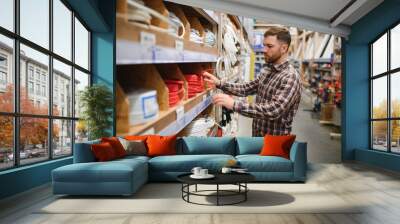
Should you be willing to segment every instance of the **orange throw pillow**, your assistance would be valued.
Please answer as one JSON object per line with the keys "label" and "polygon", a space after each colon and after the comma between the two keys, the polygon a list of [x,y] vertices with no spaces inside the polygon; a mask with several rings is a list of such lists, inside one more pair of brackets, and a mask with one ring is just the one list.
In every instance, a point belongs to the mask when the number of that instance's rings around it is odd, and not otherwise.
{"label": "orange throw pillow", "polygon": [[123,137],[127,140],[134,141],[140,140],[141,141],[146,141],[147,137],[151,135],[143,135],[141,136],[127,136]]}
{"label": "orange throw pillow", "polygon": [[126,151],[123,146],[120,142],[118,138],[116,137],[103,137],[101,140],[101,142],[106,142],[110,143],[115,152],[116,157],[118,158],[125,157],[126,155]]}
{"label": "orange throw pillow", "polygon": [[262,149],[260,153],[260,155],[265,156],[278,156],[283,157],[289,159],[290,157],[290,150],[293,143],[295,141],[296,135],[275,136],[271,135],[265,135],[264,138],[264,144]]}
{"label": "orange throw pillow", "polygon": [[152,157],[156,156],[167,155],[175,155],[176,153],[176,140],[177,136],[176,135],[172,136],[166,136],[152,135],[147,137],[146,142],[148,150],[148,156]]}
{"label": "orange throw pillow", "polygon": [[117,157],[113,148],[111,144],[107,142],[103,142],[98,144],[93,144],[91,145],[91,149],[97,161],[103,162],[104,161],[109,161],[117,158]]}

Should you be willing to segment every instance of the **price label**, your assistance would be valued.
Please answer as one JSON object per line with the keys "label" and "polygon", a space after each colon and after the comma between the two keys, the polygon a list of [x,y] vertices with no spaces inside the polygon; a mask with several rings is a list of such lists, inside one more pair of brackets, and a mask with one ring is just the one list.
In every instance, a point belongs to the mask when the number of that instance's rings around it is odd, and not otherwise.
{"label": "price label", "polygon": [[146,32],[140,32],[140,43],[144,45],[145,46],[154,46],[156,43],[156,38],[155,34],[150,33]]}
{"label": "price label", "polygon": [[176,113],[177,117],[177,121],[181,120],[184,116],[184,106],[179,106],[178,108],[177,106]]}
{"label": "price label", "polygon": [[183,41],[177,40],[175,42],[175,47],[177,51],[183,51],[184,49],[184,45]]}
{"label": "price label", "polygon": [[207,98],[207,95],[205,93],[203,96],[203,100],[204,102]]}

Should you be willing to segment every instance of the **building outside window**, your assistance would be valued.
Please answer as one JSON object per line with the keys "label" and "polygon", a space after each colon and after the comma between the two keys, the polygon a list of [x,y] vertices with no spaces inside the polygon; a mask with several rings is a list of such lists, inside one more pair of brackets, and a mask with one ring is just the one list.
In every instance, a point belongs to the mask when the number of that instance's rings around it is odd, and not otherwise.
{"label": "building outside window", "polygon": [[36,84],[36,95],[39,96],[41,94],[40,89],[40,84]]}
{"label": "building outside window", "polygon": [[41,76],[42,78],[42,82],[44,82],[45,84],[46,80],[46,76],[48,76],[44,73],[43,72]]}
{"label": "building outside window", "polygon": [[7,84],[7,75],[4,71],[0,71],[0,84],[5,85]]}
{"label": "building outside window", "polygon": [[0,91],[5,91],[7,84],[7,56],[2,54],[0,54]]}
{"label": "building outside window", "polygon": [[39,81],[40,81],[40,71],[38,68],[36,71],[36,80]]}
{"label": "building outside window", "polygon": [[46,97],[46,86],[42,85],[42,96]]}
{"label": "building outside window", "polygon": [[29,79],[33,80],[34,78],[34,70],[32,66],[29,66],[28,75],[29,75]]}
{"label": "building outside window", "polygon": [[34,85],[32,81],[29,81],[28,84],[28,93],[30,94],[34,94]]}

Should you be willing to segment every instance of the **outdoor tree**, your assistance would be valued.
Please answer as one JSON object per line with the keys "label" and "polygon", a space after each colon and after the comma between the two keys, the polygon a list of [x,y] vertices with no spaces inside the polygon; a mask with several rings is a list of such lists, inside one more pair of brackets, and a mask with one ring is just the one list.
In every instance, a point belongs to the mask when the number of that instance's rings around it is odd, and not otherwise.
{"label": "outdoor tree", "polygon": [[[42,144],[43,146],[47,143],[48,135],[48,119],[44,118],[20,117],[20,148],[24,149],[26,145],[32,145]],[[4,148],[8,148],[12,149],[13,145],[13,121],[12,116],[0,116],[0,147]],[[27,114],[47,114],[48,108],[46,104],[36,105],[30,100],[27,92],[24,87],[20,87],[20,108],[22,113]],[[14,94],[13,85],[8,85],[5,92],[0,94],[0,107],[2,111],[9,112],[13,112],[14,102]],[[59,136],[59,128],[55,125],[53,128],[53,138]],[[55,113],[59,113],[57,109]]]}
{"label": "outdoor tree", "polygon": [[[387,133],[387,121],[375,121],[377,122],[373,122],[373,132],[374,138],[377,137],[382,138],[386,137]],[[388,117],[387,106],[387,100],[383,101],[377,106],[373,108],[373,118],[386,118]],[[391,125],[392,141],[397,141],[400,137],[400,122],[398,121],[392,121]],[[391,103],[391,117],[395,118],[399,118],[400,116],[400,100],[396,99],[394,99]]]}

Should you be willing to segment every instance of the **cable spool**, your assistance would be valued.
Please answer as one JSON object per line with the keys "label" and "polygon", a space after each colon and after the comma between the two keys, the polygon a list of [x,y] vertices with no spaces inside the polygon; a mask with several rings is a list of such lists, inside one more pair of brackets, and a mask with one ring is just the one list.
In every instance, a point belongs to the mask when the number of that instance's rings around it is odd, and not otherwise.
{"label": "cable spool", "polygon": [[[168,23],[168,25],[174,27],[174,30],[182,30],[182,33],[180,35],[174,33],[173,35],[179,38],[183,38],[183,35],[184,37],[186,31],[184,26],[182,22],[177,20],[172,21],[167,17],[152,9],[133,0],[129,0],[127,1],[128,7],[128,12],[124,13],[117,13],[117,17],[121,17],[134,24],[141,27],[154,30],[161,32],[170,33],[168,29],[161,28],[156,26],[147,24],[148,15],[151,15],[151,17],[155,17],[163,21],[164,22]],[[129,8],[133,8],[132,12],[136,12],[140,14],[129,15]]]}

